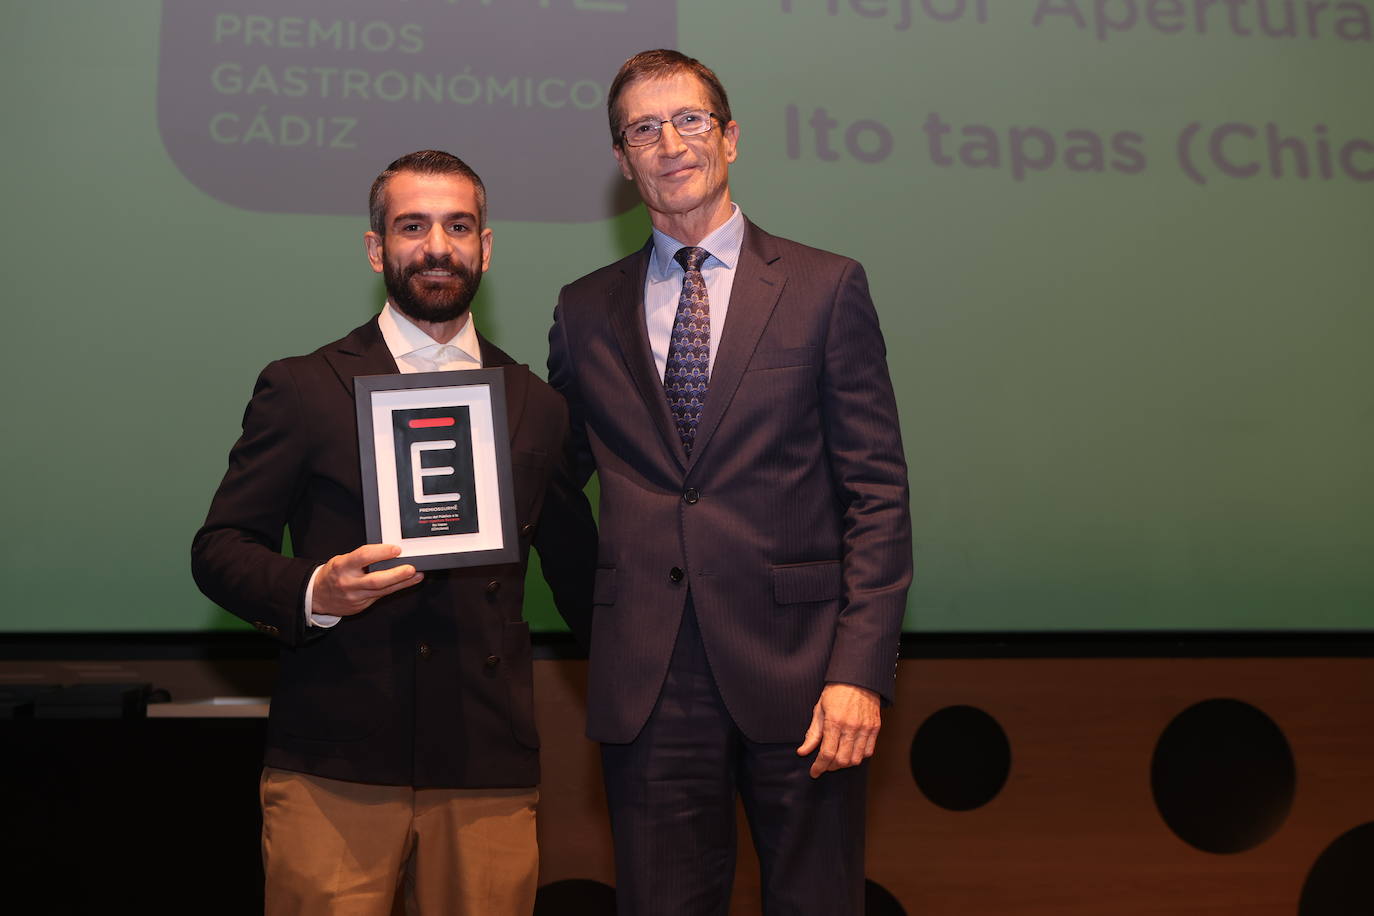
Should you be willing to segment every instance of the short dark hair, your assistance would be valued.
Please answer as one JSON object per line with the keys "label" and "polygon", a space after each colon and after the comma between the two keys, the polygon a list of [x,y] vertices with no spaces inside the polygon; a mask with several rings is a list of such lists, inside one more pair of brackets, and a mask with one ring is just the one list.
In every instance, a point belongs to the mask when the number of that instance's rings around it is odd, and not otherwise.
{"label": "short dark hair", "polygon": [[435,150],[421,150],[398,158],[377,176],[371,187],[369,198],[369,218],[372,231],[384,237],[387,204],[386,188],[392,178],[403,172],[430,175],[459,175],[465,177],[473,184],[479,209],[479,228],[486,226],[487,204],[484,184],[475,171],[459,158],[447,152]]}
{"label": "short dark hair", "polygon": [[618,110],[620,97],[629,85],[640,80],[668,78],[680,74],[687,74],[697,77],[706,87],[712,112],[718,116],[723,124],[732,120],[727,93],[716,74],[699,61],[676,50],[658,49],[638,53],[627,60],[619,70],[610,87],[607,98],[608,120],[614,146],[623,143],[623,127]]}

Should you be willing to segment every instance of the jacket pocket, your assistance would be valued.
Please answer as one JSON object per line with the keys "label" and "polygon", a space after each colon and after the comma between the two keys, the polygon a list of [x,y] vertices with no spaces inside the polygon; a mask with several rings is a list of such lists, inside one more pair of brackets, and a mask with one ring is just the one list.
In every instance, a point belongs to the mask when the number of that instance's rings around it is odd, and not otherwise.
{"label": "jacket pocket", "polygon": [[546,452],[538,450],[514,448],[510,451],[513,464],[536,469],[542,469],[548,462],[548,456]]}
{"label": "jacket pocket", "polygon": [[816,350],[815,346],[805,346],[801,347],[765,349],[756,350],[747,366],[749,371],[798,367],[809,367],[814,365]]}
{"label": "jacket pocket", "polygon": [[789,604],[830,601],[836,600],[841,596],[843,588],[840,561],[820,561],[816,562],[773,566],[772,571],[772,582],[775,602],[779,604]]}
{"label": "jacket pocket", "polygon": [[379,669],[368,672],[342,665],[324,666],[307,671],[293,670],[301,666],[284,660],[272,700],[272,713],[281,732],[296,738],[315,741],[346,742],[367,738],[381,729],[388,719],[388,710],[394,705],[389,673]]}
{"label": "jacket pocket", "polygon": [[598,567],[595,571],[593,598],[593,605],[611,605],[615,603],[616,591],[616,567]]}

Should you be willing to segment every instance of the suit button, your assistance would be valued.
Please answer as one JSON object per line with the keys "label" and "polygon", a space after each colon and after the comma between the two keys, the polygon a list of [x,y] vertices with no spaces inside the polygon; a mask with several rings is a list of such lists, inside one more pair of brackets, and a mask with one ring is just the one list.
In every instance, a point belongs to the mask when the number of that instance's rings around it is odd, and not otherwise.
{"label": "suit button", "polygon": [[498,665],[500,661],[499,657],[495,655],[489,655],[484,661],[486,667],[492,668]]}
{"label": "suit button", "polygon": [[699,491],[695,488],[688,488],[683,495],[684,501],[689,504],[696,504],[699,500],[700,496]]}
{"label": "suit button", "polygon": [[429,658],[432,653],[431,647],[425,643],[421,643],[418,647],[418,654],[420,658]]}
{"label": "suit button", "polygon": [[488,594],[495,594],[500,590],[501,584],[498,580],[493,579],[486,584],[485,589]]}
{"label": "suit button", "polygon": [[521,525],[519,531],[521,537],[529,537],[532,533],[534,529],[533,524],[526,522]]}
{"label": "suit button", "polygon": [[675,566],[669,570],[669,578],[672,583],[680,583],[684,577],[684,573],[682,569]]}

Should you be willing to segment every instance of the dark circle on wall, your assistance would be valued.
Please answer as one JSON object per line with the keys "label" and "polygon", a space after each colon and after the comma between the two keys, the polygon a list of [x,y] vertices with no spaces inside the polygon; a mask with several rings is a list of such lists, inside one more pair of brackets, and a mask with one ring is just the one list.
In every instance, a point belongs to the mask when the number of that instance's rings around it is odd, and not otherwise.
{"label": "dark circle on wall", "polygon": [[864,913],[868,916],[906,916],[906,911],[893,895],[879,884],[870,879],[865,880],[865,906]]}
{"label": "dark circle on wall", "polygon": [[1339,916],[1374,913],[1374,821],[1352,829],[1334,840],[1316,860],[1303,886],[1298,909],[1299,916]]}
{"label": "dark circle on wall", "polygon": [[1212,699],[1193,705],[1178,715],[1164,730],[1155,747],[1151,769],[1151,786],[1156,807],[1171,830],[1182,840],[1203,851],[1221,854],[1245,851],[1265,841],[1281,827],[1291,808],[1295,790],[1295,769],[1292,753],[1283,733],[1271,719],[1256,707],[1235,699]]}
{"label": "dark circle on wall", "polygon": [[533,912],[535,916],[615,916],[616,900],[614,888],[601,882],[587,879],[569,879],[550,883],[538,888]]}
{"label": "dark circle on wall", "polygon": [[929,716],[916,732],[910,748],[910,767],[916,784],[931,802],[948,810],[965,811],[980,807],[996,796],[1005,784],[1011,766],[1011,749],[1004,731],[992,716],[973,706],[959,705],[942,708]]}

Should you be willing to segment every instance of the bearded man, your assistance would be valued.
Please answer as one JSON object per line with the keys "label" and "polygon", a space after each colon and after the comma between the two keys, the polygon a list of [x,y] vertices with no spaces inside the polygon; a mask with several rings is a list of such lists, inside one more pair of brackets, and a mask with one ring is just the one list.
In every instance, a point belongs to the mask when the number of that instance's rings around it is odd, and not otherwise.
{"label": "bearded man", "polygon": [[[272,363],[260,375],[225,475],[192,548],[194,576],[206,596],[282,643],[279,683],[272,699],[261,791],[267,913],[389,914],[400,890],[408,912],[443,914],[532,913],[537,877],[535,826],[539,748],[533,718],[531,649],[521,607],[529,546],[536,546],[560,611],[584,640],[588,632],[596,537],[588,503],[566,467],[568,418],[563,400],[528,370],[477,333],[469,308],[493,250],[482,181],[464,162],[448,153],[424,150],[395,160],[372,185],[366,251],[373,270],[383,275],[389,300],[376,318],[313,353]],[[519,563],[419,572],[410,564],[367,573],[367,565],[400,556],[397,546],[366,543],[353,389],[355,376],[480,368],[504,370],[520,552]],[[284,530],[290,532],[291,555],[282,554]]]}

